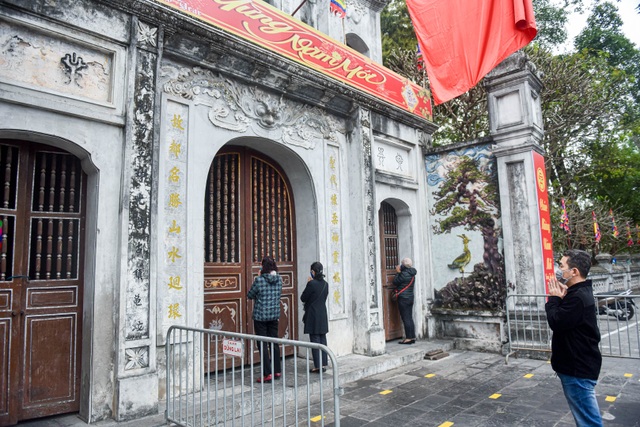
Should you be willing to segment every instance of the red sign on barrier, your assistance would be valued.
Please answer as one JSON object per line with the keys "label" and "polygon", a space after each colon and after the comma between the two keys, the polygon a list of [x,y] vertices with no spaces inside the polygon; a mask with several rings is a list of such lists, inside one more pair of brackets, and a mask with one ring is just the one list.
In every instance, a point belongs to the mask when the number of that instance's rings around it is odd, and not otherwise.
{"label": "red sign on barrier", "polygon": [[346,46],[336,41],[266,3],[258,0],[155,0],[157,1],[272,51],[374,96],[423,118],[432,120],[432,109],[429,91],[421,87]]}
{"label": "red sign on barrier", "polygon": [[222,344],[222,349],[224,354],[235,357],[242,357],[243,351],[243,345],[242,341],[237,341],[229,339],[223,339]]}

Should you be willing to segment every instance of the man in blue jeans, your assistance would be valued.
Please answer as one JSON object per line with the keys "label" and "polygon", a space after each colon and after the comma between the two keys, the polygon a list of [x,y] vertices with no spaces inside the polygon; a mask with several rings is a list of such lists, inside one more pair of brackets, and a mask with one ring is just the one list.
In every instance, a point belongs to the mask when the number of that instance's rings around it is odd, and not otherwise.
{"label": "man in blue jeans", "polygon": [[597,309],[595,305],[591,280],[586,279],[591,267],[591,257],[587,252],[580,250],[569,250],[564,253],[559,265],[558,277],[550,279],[548,285],[549,298],[545,306],[549,325],[553,332],[551,364],[561,381],[564,393],[576,423],[578,427],[603,425],[595,393],[595,387],[600,371],[602,359],[599,349],[600,335],[596,317]]}

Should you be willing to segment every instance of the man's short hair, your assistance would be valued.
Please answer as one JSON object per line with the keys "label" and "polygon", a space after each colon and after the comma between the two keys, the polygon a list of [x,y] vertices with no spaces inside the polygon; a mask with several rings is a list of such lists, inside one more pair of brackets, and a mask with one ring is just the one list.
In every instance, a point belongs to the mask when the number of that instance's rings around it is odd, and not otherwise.
{"label": "man's short hair", "polygon": [[412,267],[412,260],[409,258],[404,258],[401,263],[402,263],[403,266],[407,268]]}
{"label": "man's short hair", "polygon": [[592,264],[591,261],[591,257],[589,253],[585,251],[576,249],[571,249],[564,252],[563,256],[568,257],[566,262],[569,268],[576,268],[579,272],[582,277],[586,278],[590,270]]}

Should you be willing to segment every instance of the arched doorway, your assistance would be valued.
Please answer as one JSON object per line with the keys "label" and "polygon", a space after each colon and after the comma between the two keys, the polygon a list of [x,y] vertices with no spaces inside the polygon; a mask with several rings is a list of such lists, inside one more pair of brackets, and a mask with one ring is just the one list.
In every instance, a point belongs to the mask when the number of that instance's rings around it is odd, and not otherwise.
{"label": "arched doorway", "polygon": [[11,425],[23,420],[70,412],[79,411],[80,398],[83,283],[83,261],[85,220],[86,178],[78,158],[55,148],[22,141],[0,140],[0,169],[4,188],[0,195],[1,244],[0,253],[0,360],[0,425]]}
{"label": "arched doorway", "polygon": [[285,174],[276,162],[264,155],[245,147],[230,146],[223,149],[216,155],[209,171],[205,199],[204,327],[242,333],[254,333],[251,319],[252,303],[245,298],[255,276],[259,274],[261,259],[268,254],[276,259],[283,282],[279,336],[290,339],[298,339],[297,323],[296,246],[294,205],[291,187]]}
{"label": "arched doorway", "polygon": [[379,214],[379,224],[381,243],[381,262],[383,277],[383,284],[388,287],[383,287],[383,307],[385,338],[387,341],[392,339],[401,338],[403,333],[403,328],[397,304],[391,299],[392,283],[396,273],[396,267],[400,261],[398,239],[398,218],[396,214],[396,210],[387,202],[382,202]]}

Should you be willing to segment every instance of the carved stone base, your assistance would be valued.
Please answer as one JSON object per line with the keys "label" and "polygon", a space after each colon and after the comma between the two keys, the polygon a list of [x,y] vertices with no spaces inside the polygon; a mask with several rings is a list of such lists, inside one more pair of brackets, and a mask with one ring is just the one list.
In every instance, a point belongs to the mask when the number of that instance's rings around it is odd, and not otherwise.
{"label": "carved stone base", "polygon": [[431,310],[435,321],[436,336],[439,338],[454,340],[456,349],[480,351],[486,351],[498,353],[502,353],[502,347],[506,340],[506,332],[505,317],[503,313],[486,312],[439,309],[435,308]]}
{"label": "carved stone base", "polygon": [[117,390],[115,394],[116,398],[117,412],[115,417],[117,421],[126,421],[156,414],[158,413],[158,377],[155,372],[150,374],[128,378],[122,378],[117,381]]}

